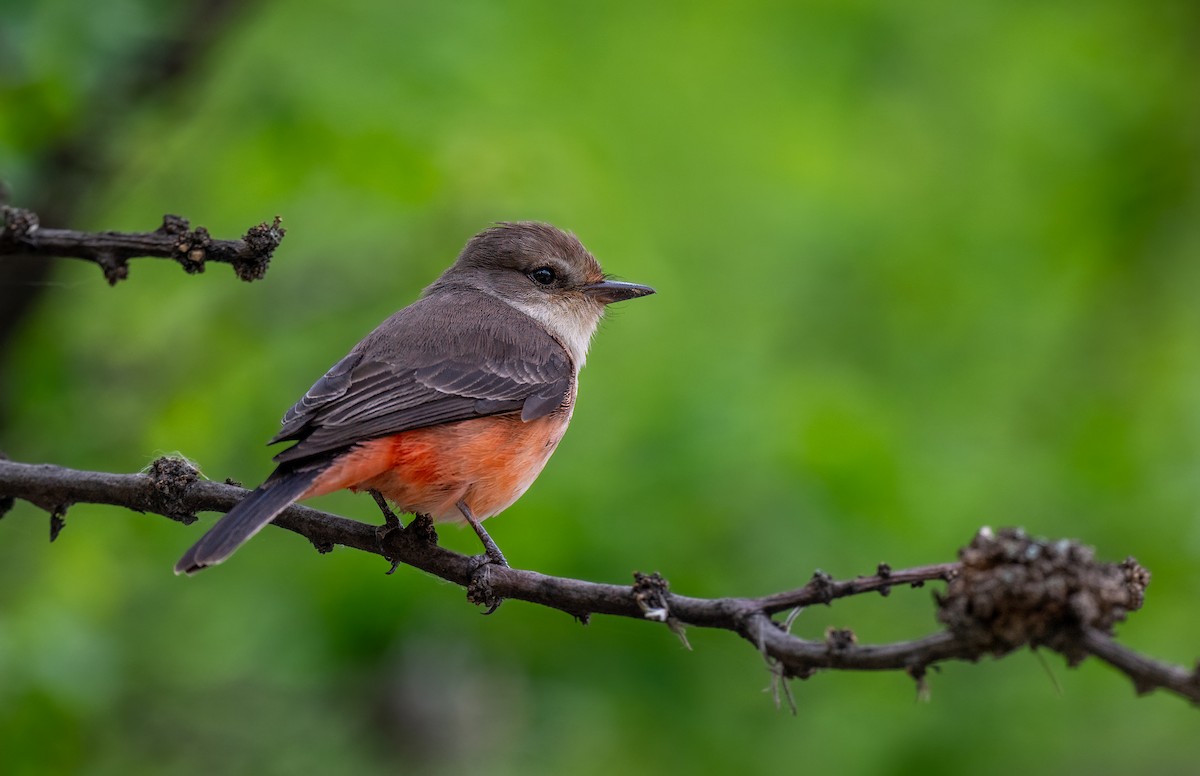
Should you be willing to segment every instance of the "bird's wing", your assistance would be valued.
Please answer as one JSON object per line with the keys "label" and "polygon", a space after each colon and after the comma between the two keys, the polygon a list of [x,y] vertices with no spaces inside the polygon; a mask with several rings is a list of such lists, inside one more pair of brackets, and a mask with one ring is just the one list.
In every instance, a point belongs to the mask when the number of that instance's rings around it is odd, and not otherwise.
{"label": "bird's wing", "polygon": [[462,290],[424,298],[390,317],[315,383],[284,416],[282,429],[270,442],[298,441],[274,458],[280,463],[296,461],[344,449],[362,441],[436,424],[517,411],[528,421],[548,414],[568,401],[576,373],[566,349],[534,319],[485,294]]}

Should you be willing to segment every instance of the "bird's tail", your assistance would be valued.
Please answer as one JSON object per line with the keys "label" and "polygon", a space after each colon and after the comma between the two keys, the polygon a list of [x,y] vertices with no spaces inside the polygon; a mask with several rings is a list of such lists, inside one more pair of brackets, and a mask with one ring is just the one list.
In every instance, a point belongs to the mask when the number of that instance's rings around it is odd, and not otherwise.
{"label": "bird's tail", "polygon": [[203,568],[221,563],[301,496],[320,473],[320,469],[313,469],[275,473],[225,515],[185,553],[175,566],[175,573],[191,574]]}

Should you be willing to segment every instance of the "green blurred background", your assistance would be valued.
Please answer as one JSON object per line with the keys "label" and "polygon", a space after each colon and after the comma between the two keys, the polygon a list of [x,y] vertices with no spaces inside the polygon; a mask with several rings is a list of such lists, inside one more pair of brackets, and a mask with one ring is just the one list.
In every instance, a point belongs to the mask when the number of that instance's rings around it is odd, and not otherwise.
{"label": "green blurred background", "polygon": [[[839,576],[950,559],[980,525],[1020,525],[1039,535],[1081,537],[1110,560],[1133,554],[1155,573],[1145,609],[1118,630],[1124,643],[1182,664],[1200,655],[1200,114],[1200,7],[1192,2],[785,2],[723,3],[258,2],[230,19],[182,79],[138,97],[139,54],[178,36],[180,4],[157,0],[0,2],[0,172],[15,204],[53,207],[70,191],[72,227],[143,231],[172,211],[227,238],[280,213],[289,232],[264,282],[241,284],[220,264],[193,278],[166,261],[134,261],[130,280],[110,289],[92,264],[61,261],[0,364],[6,396],[0,446],[12,459],[128,473],[177,450],[214,478],[257,482],[271,470],[265,447],[283,410],[370,328],[421,291],[475,231],[498,219],[543,219],[575,231],[613,274],[657,286],[660,295],[616,308],[595,340],[572,429],[535,487],[489,529],[518,567],[618,583],[637,570],[663,572],[675,591],[698,596],[762,594],[801,585],[817,567]],[[0,524],[0,769],[7,774],[549,772],[1194,773],[1200,752],[1197,710],[1167,694],[1135,699],[1128,681],[1093,660],[1071,671],[1053,654],[943,667],[923,704],[904,675],[823,674],[795,686],[797,716],[774,709],[762,660],[734,635],[692,630],[690,653],[664,628],[600,617],[584,628],[564,615],[513,601],[485,620],[456,587],[345,549],[320,557],[296,535],[269,529],[224,567],[184,580],[170,566],[203,528],[101,507],[76,506],[53,547],[44,515],[22,503]],[[914,637],[934,628],[929,589],[804,612],[796,630],[815,638],[830,624],[853,627],[864,643]],[[49,180],[44,158],[66,137],[86,138],[80,181]],[[371,500],[345,494],[314,505],[376,522]],[[470,532],[442,529],[444,544],[474,553]]]}

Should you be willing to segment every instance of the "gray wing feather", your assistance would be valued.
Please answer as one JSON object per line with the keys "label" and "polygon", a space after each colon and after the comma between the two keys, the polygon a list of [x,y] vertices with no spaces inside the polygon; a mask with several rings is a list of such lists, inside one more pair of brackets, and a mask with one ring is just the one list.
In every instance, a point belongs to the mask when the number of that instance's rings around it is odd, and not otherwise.
{"label": "gray wing feather", "polygon": [[517,411],[527,421],[549,414],[566,402],[574,384],[575,370],[565,349],[537,322],[499,301],[476,292],[463,291],[422,299],[392,316],[332,368],[284,415],[282,429],[270,442],[294,440],[298,443],[275,457],[281,463],[337,451],[362,441],[436,424]]}

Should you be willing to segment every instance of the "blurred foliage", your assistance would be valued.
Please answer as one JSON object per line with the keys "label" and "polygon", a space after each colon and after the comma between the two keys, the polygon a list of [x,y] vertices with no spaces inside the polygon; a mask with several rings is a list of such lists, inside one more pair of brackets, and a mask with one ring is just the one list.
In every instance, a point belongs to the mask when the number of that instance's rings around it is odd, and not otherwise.
{"label": "blurred foliage", "polygon": [[[168,211],[229,237],[279,212],[290,231],[265,282],[241,284],[221,265],[195,278],[162,261],[135,261],[129,281],[109,289],[94,266],[65,261],[2,370],[10,406],[0,445],[13,459],[134,472],[162,452],[181,451],[214,478],[256,482],[270,470],[267,440],[283,410],[356,340],[435,277],[472,233],[495,220],[537,218],[573,229],[615,275],[656,285],[660,295],[616,309],[595,341],[572,430],[534,489],[489,528],[515,564],[555,574],[622,582],[634,569],[663,571],[676,591],[696,595],[761,594],[802,584],[816,566],[838,576],[947,559],[984,523],[1084,539],[1112,560],[1134,553],[1155,574],[1145,609],[1119,630],[1124,642],[1179,663],[1200,654],[1200,303],[1200,48],[1200,7],[1191,2],[894,3],[875,1],[630,4],[343,2],[259,3],[236,20],[201,70],[163,102],[128,109],[111,152],[118,169],[98,187],[78,228],[149,230]],[[692,632],[690,653],[664,628],[600,618],[584,629],[563,615],[512,602],[485,620],[449,585],[347,550],[319,558],[297,536],[268,530],[227,565],[189,580],[170,576],[172,562],[201,530],[107,508],[76,506],[58,543],[47,546],[45,516],[22,504],[0,524],[0,769],[9,774],[391,772],[597,773],[780,771],[859,773],[1192,773],[1197,759],[1196,710],[1167,695],[1135,700],[1126,680],[1091,661],[1075,672],[1027,653],[932,675],[932,703],[918,703],[905,676],[824,674],[797,685],[798,717],[773,709],[761,660],[731,634]],[[165,0],[0,2],[0,171],[17,203],[37,184],[30,159],[93,108],[174,16]],[[928,590],[804,612],[799,632],[851,625],[866,642],[917,636],[934,627]],[[317,505],[377,521],[370,499],[340,495]],[[446,545],[474,552],[470,532],[442,529]]]}

